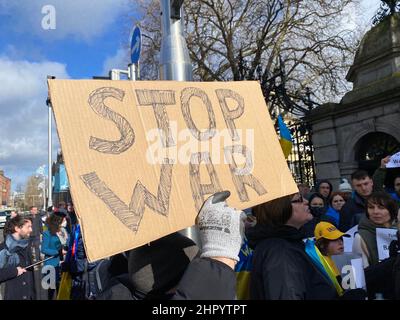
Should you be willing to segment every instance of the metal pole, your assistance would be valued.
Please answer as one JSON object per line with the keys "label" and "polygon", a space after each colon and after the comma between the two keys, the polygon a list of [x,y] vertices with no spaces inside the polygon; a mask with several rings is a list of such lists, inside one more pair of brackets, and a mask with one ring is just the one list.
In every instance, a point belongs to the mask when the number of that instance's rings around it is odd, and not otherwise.
{"label": "metal pole", "polygon": [[138,69],[136,64],[129,64],[128,67],[128,78],[133,81],[136,81],[137,79],[137,71]]}
{"label": "metal pole", "polygon": [[[161,7],[162,31],[162,37],[160,55],[160,62],[159,75],[161,80],[192,81],[192,67],[186,43],[183,34],[183,0],[160,0]],[[198,231],[195,225],[179,231],[181,234],[189,238],[195,242],[200,249],[201,243]]]}
{"label": "metal pole", "polygon": [[[46,101],[46,103],[48,107],[48,204],[47,204],[49,207],[53,205],[52,198],[52,107],[50,97],[48,97]],[[47,79],[55,79],[55,77],[53,76],[47,76]]]}
{"label": "metal pole", "polygon": [[161,80],[192,81],[192,67],[186,43],[183,34],[183,9],[182,5],[183,1],[177,0],[160,0],[161,7],[162,27],[162,37],[160,55],[160,66],[159,71]]}
{"label": "metal pole", "polygon": [[52,206],[53,205],[52,200],[52,108],[50,100],[48,100],[48,206]]}
{"label": "metal pole", "polygon": [[45,183],[46,185],[46,178],[44,174],[43,177],[43,185],[44,183],[43,187],[42,192],[43,190],[43,211],[46,211],[46,188]]}

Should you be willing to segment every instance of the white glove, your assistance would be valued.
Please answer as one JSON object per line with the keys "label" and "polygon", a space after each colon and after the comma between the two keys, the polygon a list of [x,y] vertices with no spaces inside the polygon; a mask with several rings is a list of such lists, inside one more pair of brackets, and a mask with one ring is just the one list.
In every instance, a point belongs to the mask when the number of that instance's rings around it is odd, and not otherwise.
{"label": "white glove", "polygon": [[207,199],[203,204],[196,219],[196,224],[199,229],[200,237],[202,244],[202,253],[200,257],[224,257],[239,261],[239,253],[242,243],[244,235],[244,221],[246,218],[245,212],[234,209],[228,206],[225,201],[230,195],[230,191],[224,191],[216,193]]}

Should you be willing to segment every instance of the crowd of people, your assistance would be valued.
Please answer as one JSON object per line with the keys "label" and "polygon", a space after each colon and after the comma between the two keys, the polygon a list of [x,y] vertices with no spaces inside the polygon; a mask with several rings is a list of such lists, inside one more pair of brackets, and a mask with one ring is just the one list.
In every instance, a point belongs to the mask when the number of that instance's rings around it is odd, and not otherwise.
{"label": "crowd of people", "polygon": [[[373,299],[378,296],[387,299],[399,299],[400,286],[399,277],[400,273],[399,240],[399,230],[395,239],[389,243],[389,258],[379,259],[377,240],[377,229],[391,229],[398,230],[400,214],[399,210],[400,176],[394,178],[392,190],[385,190],[383,183],[386,172],[386,167],[389,157],[385,157],[372,178],[366,171],[358,170],[351,175],[351,186],[345,179],[335,193],[329,180],[319,181],[312,193],[306,185],[299,185],[299,194],[280,198],[258,206],[251,210],[257,221],[255,227],[247,229],[246,235],[249,240],[250,247],[254,249],[250,285],[250,299]],[[365,287],[346,291],[342,286],[341,272],[332,260],[332,256],[344,254],[343,237],[351,237],[345,233],[356,227],[351,252],[361,257],[366,281]]]}
{"label": "crowd of people", "polygon": [[[400,299],[400,275],[399,234],[389,245],[389,258],[380,258],[377,242],[377,229],[399,229],[400,176],[394,178],[392,190],[384,186],[387,156],[372,177],[365,171],[359,169],[351,175],[350,184],[345,178],[336,191],[329,180],[320,180],[313,189],[304,184],[298,184],[299,192],[258,205],[244,212],[227,206],[229,191],[219,192],[209,197],[204,203],[196,219],[201,246],[177,232],[132,250],[92,263],[87,262],[79,223],[71,203],[67,207],[62,203],[41,216],[33,206],[29,217],[17,214],[8,221],[4,230],[5,239],[0,248],[0,282],[5,284],[4,299],[38,299],[39,286],[35,285],[35,269],[51,266],[55,273],[55,285],[47,289],[47,299],[130,299],[185,300],[189,299],[232,300],[237,299],[237,268],[244,239],[252,252],[248,296],[251,300],[357,300],[374,299],[378,296],[387,299]],[[354,237],[351,253],[361,258],[366,283],[363,287],[349,288],[343,285],[342,273],[336,264],[334,258],[344,254],[344,237]],[[68,274],[70,287],[66,290],[63,281]],[[43,279],[47,275],[39,273]]]}
{"label": "crowd of people", "polygon": [[4,227],[3,233],[4,241],[0,247],[0,283],[4,283],[3,290],[3,298],[6,300],[35,300],[41,298],[42,284],[42,277],[41,268],[47,266],[53,266],[54,282],[55,287],[51,285],[48,290],[48,299],[51,300],[55,298],[55,293],[60,281],[61,272],[60,267],[63,260],[67,252],[71,231],[72,225],[78,223],[72,203],[68,203],[67,207],[65,203],[60,202],[58,206],[49,208],[47,212],[40,212],[36,206],[31,206],[28,214],[15,212],[12,212]]}

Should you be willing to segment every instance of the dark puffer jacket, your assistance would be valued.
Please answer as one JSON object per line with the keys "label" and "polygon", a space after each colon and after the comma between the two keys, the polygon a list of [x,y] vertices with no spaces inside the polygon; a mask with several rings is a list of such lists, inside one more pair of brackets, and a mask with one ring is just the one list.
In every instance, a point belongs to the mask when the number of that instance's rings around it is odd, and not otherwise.
{"label": "dark puffer jacket", "polygon": [[222,262],[209,258],[195,258],[189,265],[177,287],[176,293],[172,298],[172,300],[234,300],[236,292],[236,275],[233,269]]}
{"label": "dark puffer jacket", "polygon": [[[5,282],[4,300],[35,300],[35,288],[32,268],[28,270],[23,275],[17,276],[17,267],[6,267],[0,270],[0,283]],[[24,267],[28,266],[32,263],[30,254],[31,250],[30,246],[26,247],[26,248],[19,251],[18,254],[20,261],[20,265],[18,266]],[[5,244],[3,242],[0,246],[0,250],[3,250],[5,248]]]}
{"label": "dark puffer jacket", "polygon": [[393,281],[395,290],[394,294],[394,298],[397,300],[400,300],[400,254],[393,259],[396,259],[394,264],[393,273]]}
{"label": "dark puffer jacket", "polygon": [[302,240],[303,236],[303,232],[293,227],[287,226],[283,226],[279,228],[273,228],[262,225],[257,225],[249,230],[247,235],[250,246],[254,248],[253,268],[251,273],[250,288],[250,298],[258,300],[316,300],[321,299],[330,300],[338,297],[335,289],[331,283],[314,264],[305,251],[305,246]]}

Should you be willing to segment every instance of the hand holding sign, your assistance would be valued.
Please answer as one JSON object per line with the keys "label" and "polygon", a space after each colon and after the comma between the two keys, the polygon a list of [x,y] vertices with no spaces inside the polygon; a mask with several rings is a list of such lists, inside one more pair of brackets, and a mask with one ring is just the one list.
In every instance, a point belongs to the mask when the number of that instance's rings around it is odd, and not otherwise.
{"label": "hand holding sign", "polygon": [[[395,168],[400,167],[400,152],[397,153],[389,157],[390,160],[387,162],[386,167],[387,168]],[[385,159],[388,158],[387,156]]]}
{"label": "hand holding sign", "polygon": [[390,244],[393,240],[397,240],[397,229],[385,228],[376,228],[376,236],[377,244],[379,259],[381,261],[385,259],[389,258],[389,248]]}
{"label": "hand holding sign", "polygon": [[351,290],[359,288],[366,288],[366,284],[364,270],[361,256],[356,253],[344,253],[340,255],[335,255],[331,256],[334,262],[341,274],[342,280],[341,285],[344,290]]}
{"label": "hand holding sign", "polygon": [[219,191],[230,190],[229,205],[239,209],[248,208],[296,192],[297,187],[289,170],[278,141],[259,83],[254,81],[232,82],[209,82],[70,80],[49,80],[49,92],[55,117],[72,196],[83,230],[86,252],[90,262],[140,246],[176,231],[192,226],[204,200]]}
{"label": "hand holding sign", "polygon": [[219,192],[208,198],[203,205],[196,220],[200,233],[202,245],[202,252],[201,257],[222,257],[231,259],[237,261],[239,260],[239,253],[242,242],[244,231],[244,220],[246,216],[243,211],[236,210],[228,206],[225,201],[230,195],[230,191],[222,191],[224,192]]}
{"label": "hand holding sign", "polygon": [[381,168],[386,168],[387,165],[390,160],[390,156],[386,156],[385,158],[381,159]]}

